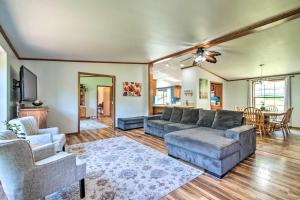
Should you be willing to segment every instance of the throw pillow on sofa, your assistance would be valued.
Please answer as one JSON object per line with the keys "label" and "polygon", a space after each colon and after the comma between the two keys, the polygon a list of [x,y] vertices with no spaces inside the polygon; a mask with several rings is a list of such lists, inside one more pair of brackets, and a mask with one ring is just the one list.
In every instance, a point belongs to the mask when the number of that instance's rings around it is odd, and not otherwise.
{"label": "throw pillow on sofa", "polygon": [[199,116],[199,109],[184,109],[183,112],[182,117],[180,123],[185,124],[196,124],[198,120]]}
{"label": "throw pillow on sofa", "polygon": [[243,112],[230,111],[224,110],[218,110],[216,113],[215,118],[213,123],[212,128],[220,130],[225,130],[240,126],[242,125],[243,119]]}
{"label": "throw pillow on sofa", "polygon": [[176,123],[180,123],[182,116],[183,112],[183,108],[175,107],[174,106],[171,116],[170,121]]}
{"label": "throw pillow on sofa", "polygon": [[173,109],[173,107],[164,107],[163,114],[162,112],[161,120],[169,121],[171,117]]}
{"label": "throw pillow on sofa", "polygon": [[214,123],[215,114],[216,112],[215,111],[207,110],[201,110],[203,109],[199,110],[199,118],[197,122],[197,126],[206,127],[210,127],[208,128],[212,127],[213,121]]}

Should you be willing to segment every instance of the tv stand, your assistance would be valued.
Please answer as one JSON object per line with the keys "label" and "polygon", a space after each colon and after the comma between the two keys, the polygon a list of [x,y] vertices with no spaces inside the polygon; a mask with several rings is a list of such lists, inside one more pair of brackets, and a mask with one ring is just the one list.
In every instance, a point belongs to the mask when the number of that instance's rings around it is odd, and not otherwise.
{"label": "tv stand", "polygon": [[24,108],[20,108],[18,115],[21,119],[21,117],[34,116],[37,121],[38,126],[40,129],[43,128],[47,128],[47,120],[48,110],[50,110],[46,107],[22,107]]}

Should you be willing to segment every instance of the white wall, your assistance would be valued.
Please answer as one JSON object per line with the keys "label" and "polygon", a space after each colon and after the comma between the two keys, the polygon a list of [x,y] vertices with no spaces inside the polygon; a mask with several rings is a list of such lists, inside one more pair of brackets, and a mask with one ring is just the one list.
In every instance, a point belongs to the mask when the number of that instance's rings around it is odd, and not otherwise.
{"label": "white wall", "polygon": [[7,60],[7,55],[3,48],[0,45],[0,130],[4,130],[5,129],[5,125],[2,122],[6,121],[8,118],[8,79]]}
{"label": "white wall", "polygon": [[[216,82],[223,83],[223,96],[224,96],[226,88],[225,87],[225,81],[222,79],[198,67],[192,67],[194,68],[189,68],[182,70],[182,82],[181,99],[183,103],[187,100],[193,102],[195,106],[199,108],[210,109],[210,83],[211,81]],[[199,81],[200,77],[202,79],[206,79],[209,81],[209,85],[207,90],[208,94],[208,99],[199,99]],[[192,90],[193,92],[193,96],[187,96],[184,94],[184,90]]]}
{"label": "white wall", "polygon": [[112,78],[108,77],[81,77],[80,79],[80,83],[85,85],[87,89],[86,94],[86,100],[85,105],[87,108],[87,115],[88,117],[93,116],[97,116],[97,87],[98,85],[107,86],[112,86]]}
{"label": "white wall", "polygon": [[12,89],[12,79],[14,78],[18,78],[18,75],[19,61],[16,57],[12,50],[10,48],[3,36],[0,33],[0,46],[4,49],[5,53],[1,55],[1,71],[2,77],[0,77],[2,83],[0,84],[2,85],[6,83],[6,88],[1,88],[1,104],[0,111],[2,116],[0,120],[0,130],[4,128],[5,127],[1,124],[3,120],[7,120],[13,118],[16,114],[16,102],[19,101],[14,98],[18,98],[18,90],[14,91]]}
{"label": "white wall", "polygon": [[[65,133],[77,132],[78,100],[78,91],[77,87],[78,81],[78,72],[85,72],[112,75],[116,75],[116,119],[119,117],[126,117],[144,115],[148,113],[148,103],[147,92],[148,84],[147,65],[102,64],[96,63],[55,62],[39,61],[21,61],[23,65],[24,65],[37,75],[38,79],[38,98],[46,104],[44,105],[49,107],[48,126],[59,126]],[[142,83],[142,97],[124,97],[122,93],[122,81],[133,81]]]}
{"label": "white wall", "polygon": [[244,80],[240,80],[242,81],[236,81],[226,82],[226,87],[225,85],[226,91],[226,92],[224,95],[224,109],[230,110],[234,110],[235,108],[235,106],[245,106],[246,108],[247,104],[248,100],[247,101],[248,95],[248,81]]}

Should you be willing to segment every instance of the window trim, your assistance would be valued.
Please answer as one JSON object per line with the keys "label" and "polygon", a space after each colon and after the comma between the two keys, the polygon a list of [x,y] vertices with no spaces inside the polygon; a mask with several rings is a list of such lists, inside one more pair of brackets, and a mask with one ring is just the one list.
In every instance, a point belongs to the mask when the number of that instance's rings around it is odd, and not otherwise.
{"label": "window trim", "polygon": [[[257,98],[259,97],[255,97],[255,84],[259,81],[261,80],[253,80],[252,83],[252,106],[255,107],[256,107],[256,98]],[[285,81],[285,79],[283,78],[273,78],[269,79],[265,79],[260,81],[270,81],[274,82],[281,81]],[[279,98],[277,99],[282,98],[285,100],[286,96],[285,95],[282,97],[264,97],[266,96],[262,97],[265,99],[270,98],[274,99]],[[286,85],[285,86],[286,88]]]}

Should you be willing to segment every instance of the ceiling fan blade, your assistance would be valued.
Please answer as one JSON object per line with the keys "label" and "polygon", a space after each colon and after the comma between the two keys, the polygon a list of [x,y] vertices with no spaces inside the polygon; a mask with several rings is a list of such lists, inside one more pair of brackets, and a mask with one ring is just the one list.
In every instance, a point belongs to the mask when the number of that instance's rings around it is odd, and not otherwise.
{"label": "ceiling fan blade", "polygon": [[187,66],[179,68],[182,70],[190,68],[195,67],[195,65],[190,65],[192,66]]}
{"label": "ceiling fan blade", "polygon": [[181,62],[183,62],[189,60],[193,58],[193,57],[193,56],[180,61]]}
{"label": "ceiling fan blade", "polygon": [[221,54],[221,53],[214,51],[207,51],[206,54],[210,56],[220,56]]}
{"label": "ceiling fan blade", "polygon": [[205,55],[205,57],[206,61],[212,63],[216,63],[217,61],[215,57],[207,55]]}

